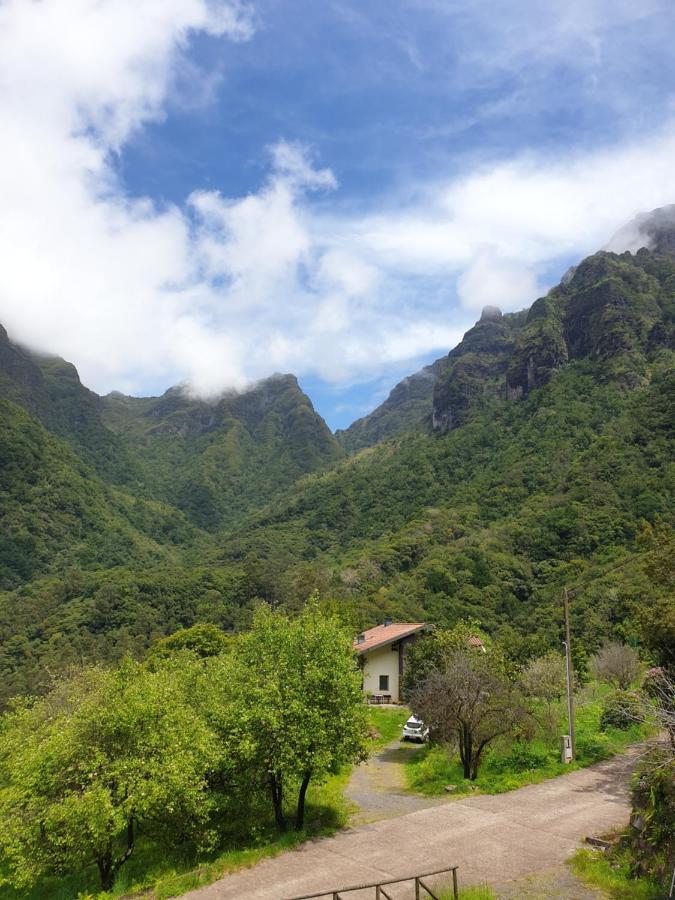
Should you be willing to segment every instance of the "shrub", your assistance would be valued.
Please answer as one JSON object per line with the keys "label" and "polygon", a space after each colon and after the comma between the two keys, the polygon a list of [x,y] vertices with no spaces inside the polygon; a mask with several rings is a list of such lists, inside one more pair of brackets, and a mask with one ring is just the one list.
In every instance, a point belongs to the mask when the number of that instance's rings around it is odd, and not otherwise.
{"label": "shrub", "polygon": [[643,717],[641,713],[642,707],[639,700],[635,695],[625,691],[616,691],[605,698],[600,719],[600,729],[605,731],[610,727],[627,730],[633,725],[641,721]]}
{"label": "shrub", "polygon": [[550,754],[545,750],[521,743],[515,743],[507,755],[501,757],[493,756],[490,761],[490,769],[495,772],[502,773],[523,772],[544,767],[550,760]]}
{"label": "shrub", "polygon": [[635,649],[617,641],[605,643],[601,648],[590,660],[590,667],[593,674],[598,680],[611,684],[621,690],[626,690],[636,680],[640,670],[639,656]]}
{"label": "shrub", "polygon": [[663,882],[675,866],[675,761],[672,753],[666,746],[653,750],[643,761],[634,781],[632,791],[632,813],[626,839],[632,860],[632,870],[635,875],[653,877]]}

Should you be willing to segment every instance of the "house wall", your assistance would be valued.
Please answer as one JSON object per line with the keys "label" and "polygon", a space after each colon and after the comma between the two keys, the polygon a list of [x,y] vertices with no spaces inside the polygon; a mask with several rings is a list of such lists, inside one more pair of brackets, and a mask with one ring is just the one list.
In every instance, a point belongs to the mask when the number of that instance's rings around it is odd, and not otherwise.
{"label": "house wall", "polygon": [[[398,702],[399,698],[399,654],[398,649],[392,651],[392,644],[387,644],[364,654],[363,681],[363,689],[365,693],[380,694],[387,693],[391,695],[393,701]],[[389,690],[385,691],[379,688],[379,675],[389,675]]]}

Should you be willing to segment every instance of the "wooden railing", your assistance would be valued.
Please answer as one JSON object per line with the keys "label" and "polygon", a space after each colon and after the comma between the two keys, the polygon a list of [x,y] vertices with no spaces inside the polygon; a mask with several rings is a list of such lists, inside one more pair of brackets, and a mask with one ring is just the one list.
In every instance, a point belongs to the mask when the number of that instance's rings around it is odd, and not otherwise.
{"label": "wooden railing", "polygon": [[413,882],[415,891],[415,900],[423,900],[421,891],[425,891],[427,896],[434,900],[438,900],[438,896],[422,879],[429,878],[443,874],[452,873],[452,879],[453,897],[458,900],[459,896],[457,873],[457,865],[443,869],[397,879],[382,881],[375,883],[355,885],[343,888],[287,898],[285,900],[320,900],[320,898],[330,898],[330,900],[343,900],[345,894],[357,891],[364,891],[370,889],[375,889],[374,900],[394,900],[386,890],[386,887],[409,882]]}

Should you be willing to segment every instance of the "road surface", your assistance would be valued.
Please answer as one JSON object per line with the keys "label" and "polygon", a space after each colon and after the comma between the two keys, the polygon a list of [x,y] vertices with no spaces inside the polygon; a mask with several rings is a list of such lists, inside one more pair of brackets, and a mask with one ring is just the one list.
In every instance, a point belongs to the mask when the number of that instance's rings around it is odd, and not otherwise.
{"label": "road surface", "polygon": [[[597,834],[625,824],[629,816],[628,789],[629,777],[638,749],[627,754],[567,775],[500,795],[471,796],[346,830],[328,838],[318,839],[184,895],[191,900],[282,900],[298,895],[341,888],[436,870],[446,866],[458,864],[460,887],[481,883],[498,884],[556,867],[570,856],[587,835]],[[396,900],[411,897],[411,887],[389,891]],[[372,893],[348,894],[344,900],[361,900]]]}

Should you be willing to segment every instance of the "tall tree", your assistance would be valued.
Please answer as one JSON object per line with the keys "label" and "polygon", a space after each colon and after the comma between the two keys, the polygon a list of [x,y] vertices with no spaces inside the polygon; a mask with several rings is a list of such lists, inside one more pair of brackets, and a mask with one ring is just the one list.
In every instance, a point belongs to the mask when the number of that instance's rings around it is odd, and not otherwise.
{"label": "tall tree", "polygon": [[289,791],[296,792],[295,828],[301,829],[304,824],[306,794],[311,781],[320,782],[345,765],[365,756],[366,720],[360,677],[352,650],[350,637],[335,618],[321,614],[314,603],[310,603],[295,620],[264,605],[256,613],[251,630],[239,638],[229,660],[215,660],[209,671],[223,679],[220,689],[223,700],[221,708],[230,710],[221,717],[221,732],[231,749],[230,759],[241,753],[248,764],[253,765],[269,794],[278,828],[283,831],[287,826],[284,802]]}

